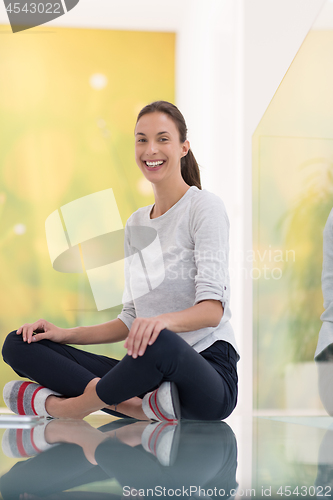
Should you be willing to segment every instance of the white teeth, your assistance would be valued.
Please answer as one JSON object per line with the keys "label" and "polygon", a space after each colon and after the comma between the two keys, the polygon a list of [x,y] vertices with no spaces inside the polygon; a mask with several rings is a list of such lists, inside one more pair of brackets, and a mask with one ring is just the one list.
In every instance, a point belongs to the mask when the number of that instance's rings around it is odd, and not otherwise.
{"label": "white teeth", "polygon": [[163,164],[163,161],[149,162],[147,161],[145,162],[147,166],[151,167],[155,167],[160,165]]}

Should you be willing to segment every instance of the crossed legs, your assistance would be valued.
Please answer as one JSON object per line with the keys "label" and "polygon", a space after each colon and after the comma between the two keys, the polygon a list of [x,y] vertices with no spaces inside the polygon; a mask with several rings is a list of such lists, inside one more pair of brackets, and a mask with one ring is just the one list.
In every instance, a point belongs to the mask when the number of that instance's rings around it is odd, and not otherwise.
{"label": "crossed legs", "polygon": [[26,344],[14,331],[9,334],[3,346],[3,358],[20,376],[26,377],[64,395],[62,399],[51,395],[47,401],[47,411],[54,417],[81,418],[98,409],[115,409],[125,415],[140,419],[146,419],[141,407],[141,396],[156,388],[165,380],[176,382],[180,398],[182,417],[187,419],[204,420],[219,420],[227,417],[234,408],[233,389],[211,364],[176,334],[168,329],[163,329],[154,343],[148,346],[144,355],[134,359],[127,355],[120,361],[86,352],[66,345],[57,344],[47,340]]}

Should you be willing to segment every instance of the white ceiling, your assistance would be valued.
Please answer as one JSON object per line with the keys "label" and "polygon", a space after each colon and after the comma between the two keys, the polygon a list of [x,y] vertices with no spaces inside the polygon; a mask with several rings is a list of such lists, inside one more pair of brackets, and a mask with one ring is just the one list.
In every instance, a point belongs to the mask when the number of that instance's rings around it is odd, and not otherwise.
{"label": "white ceiling", "polygon": [[[190,0],[167,0],[167,2],[158,0],[80,0],[76,7],[66,14],[53,21],[51,21],[41,29],[45,30],[45,26],[81,27],[107,29],[118,29],[148,31],[178,31],[183,24],[187,22],[187,12],[190,4]],[[0,24],[9,24],[7,14],[2,0],[0,3]]]}

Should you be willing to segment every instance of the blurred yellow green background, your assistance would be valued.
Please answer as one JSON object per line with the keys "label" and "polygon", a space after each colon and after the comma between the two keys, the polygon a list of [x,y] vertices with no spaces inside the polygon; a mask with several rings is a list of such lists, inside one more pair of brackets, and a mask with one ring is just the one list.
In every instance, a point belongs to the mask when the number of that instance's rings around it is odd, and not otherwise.
{"label": "blurred yellow green background", "polygon": [[[175,33],[58,28],[33,29],[23,33],[12,35],[7,26],[1,26],[0,81],[0,265],[1,342],[10,331],[28,322],[43,318],[62,327],[97,324],[114,319],[121,310],[120,306],[98,312],[86,274],[59,273],[52,268],[45,235],[45,219],[64,204],[93,193],[112,187],[124,227],[129,215],[140,207],[154,202],[152,187],[142,175],[134,160],[134,128],[137,115],[141,108],[150,102],[161,99],[174,102],[175,94]],[[122,358],[126,351],[121,344],[87,347],[94,352]],[[1,360],[0,369],[2,385],[17,375]]]}
{"label": "blurred yellow green background", "polygon": [[333,203],[333,69],[332,65],[333,47],[333,32],[329,30],[311,30],[306,38],[274,96],[253,137],[253,194],[254,266],[257,270],[254,280],[254,378],[255,407],[259,409],[280,408],[297,409],[297,401],[311,409],[320,408],[320,402],[309,399],[317,392],[315,386],[316,368],[313,360],[321,325],[320,316],[323,311],[323,300],[321,286],[323,243],[323,230]]}

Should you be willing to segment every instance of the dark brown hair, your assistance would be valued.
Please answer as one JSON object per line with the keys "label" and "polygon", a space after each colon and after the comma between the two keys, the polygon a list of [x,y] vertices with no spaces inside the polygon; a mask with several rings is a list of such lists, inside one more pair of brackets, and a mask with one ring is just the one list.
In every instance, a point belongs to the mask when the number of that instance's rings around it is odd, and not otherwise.
{"label": "dark brown hair", "polygon": [[[182,143],[187,140],[187,128],[185,120],[182,114],[175,105],[166,101],[155,101],[145,106],[139,113],[136,124],[142,116],[154,112],[160,112],[165,114],[171,118],[175,124],[179,132],[180,142]],[[201,189],[200,171],[196,160],[190,148],[187,155],[181,158],[181,174],[185,182],[190,186],[194,185]]]}

